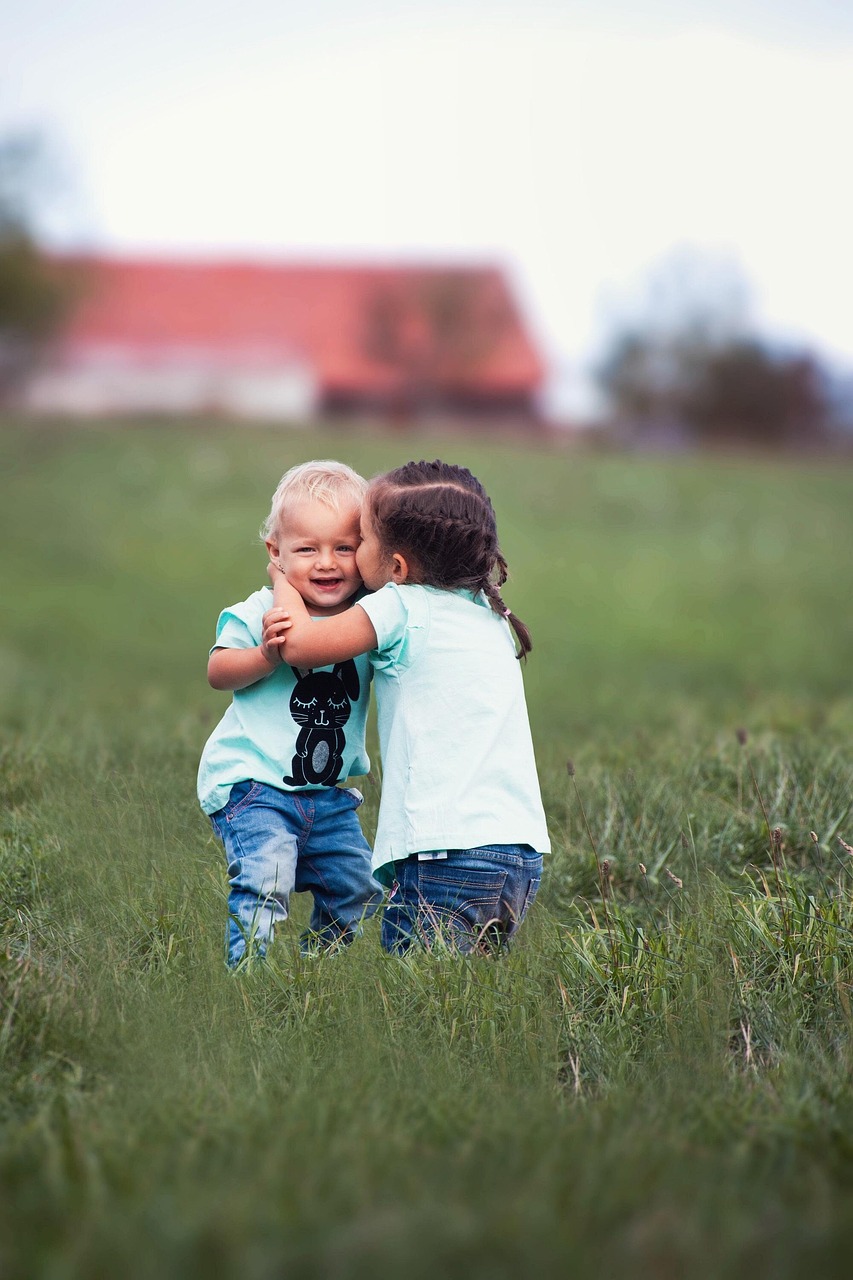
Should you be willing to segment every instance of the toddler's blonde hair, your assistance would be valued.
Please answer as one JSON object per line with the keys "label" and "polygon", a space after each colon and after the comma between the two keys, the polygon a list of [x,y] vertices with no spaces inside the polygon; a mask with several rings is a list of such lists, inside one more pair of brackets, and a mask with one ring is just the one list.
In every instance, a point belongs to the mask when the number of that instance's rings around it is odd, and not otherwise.
{"label": "toddler's blonde hair", "polygon": [[337,511],[347,502],[360,507],[367,489],[367,481],[344,463],[329,459],[308,461],[290,468],[283,476],[273,496],[270,513],[260,531],[262,540],[274,541],[281,529],[288,508],[308,499],[317,500]]}

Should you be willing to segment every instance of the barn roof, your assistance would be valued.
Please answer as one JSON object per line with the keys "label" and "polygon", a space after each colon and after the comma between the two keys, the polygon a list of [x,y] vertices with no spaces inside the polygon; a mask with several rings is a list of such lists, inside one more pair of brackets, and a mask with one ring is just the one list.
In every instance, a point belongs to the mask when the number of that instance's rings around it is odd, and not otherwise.
{"label": "barn roof", "polygon": [[198,349],[230,358],[270,361],[302,360],[310,365],[325,393],[387,392],[403,375],[429,377],[437,384],[463,391],[516,394],[534,392],[541,384],[544,368],[501,270],[496,267],[277,264],[215,261],[206,262],[90,256],[61,259],[62,270],[72,269],[81,283],[63,338],[67,349],[110,347],[140,354]]}

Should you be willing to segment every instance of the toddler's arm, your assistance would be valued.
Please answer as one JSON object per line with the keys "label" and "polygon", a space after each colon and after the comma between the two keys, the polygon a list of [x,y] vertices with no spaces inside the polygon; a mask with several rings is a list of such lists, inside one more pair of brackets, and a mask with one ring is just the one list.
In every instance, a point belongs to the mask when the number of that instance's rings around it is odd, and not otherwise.
{"label": "toddler's arm", "polygon": [[367,613],[356,604],[336,615],[313,622],[300,595],[279,570],[272,574],[274,586],[274,607],[264,617],[263,644],[286,655],[286,660],[291,666],[306,669],[344,661],[375,648],[377,643],[376,633]]}
{"label": "toddler's arm", "polygon": [[[215,648],[209,658],[207,671],[209,684],[217,690],[233,691],[245,688],[270,675],[283,661],[279,643],[268,643],[264,637],[260,645],[250,648]],[[264,624],[270,615],[264,615]]]}

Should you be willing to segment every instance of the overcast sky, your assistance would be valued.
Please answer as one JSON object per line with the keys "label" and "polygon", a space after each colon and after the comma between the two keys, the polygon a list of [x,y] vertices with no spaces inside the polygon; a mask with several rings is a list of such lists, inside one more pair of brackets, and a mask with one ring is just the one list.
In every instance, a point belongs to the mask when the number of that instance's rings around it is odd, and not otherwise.
{"label": "overcast sky", "polygon": [[419,2],[315,0],[313,5],[247,0],[238,5],[196,0],[153,0],[126,13],[111,0],[29,0],[0,14],[0,131],[20,126],[43,130],[68,177],[63,194],[44,206],[43,231],[52,244],[121,250],[291,256],[473,257],[506,263],[547,352],[560,368],[568,406],[586,403],[582,369],[614,313],[646,270],[673,245],[692,244],[739,264],[751,286],[756,321],[776,335],[805,339],[853,367],[853,179],[849,157],[853,117],[853,6],[823,0],[643,0],[564,0]]}

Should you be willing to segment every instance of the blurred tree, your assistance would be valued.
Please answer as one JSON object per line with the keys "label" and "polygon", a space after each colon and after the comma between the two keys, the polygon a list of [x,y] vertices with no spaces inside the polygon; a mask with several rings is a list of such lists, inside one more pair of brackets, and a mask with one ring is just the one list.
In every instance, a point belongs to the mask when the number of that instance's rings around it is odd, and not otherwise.
{"label": "blurred tree", "polygon": [[736,342],[708,352],[697,373],[689,414],[703,440],[722,441],[740,438],[752,443],[768,445],[807,443],[818,440],[825,432],[828,421],[828,396],[825,375],[815,358],[809,353],[773,354],[757,340]]}
{"label": "blurred tree", "polygon": [[680,249],[652,271],[643,299],[631,317],[617,324],[597,370],[597,379],[619,417],[630,424],[638,435],[679,436],[707,443],[740,441],[765,445],[810,443],[824,436],[829,416],[827,377],[815,357],[808,352],[776,353],[754,336],[746,319],[745,290],[736,268],[709,255]]}
{"label": "blurred tree", "polygon": [[15,135],[0,139],[0,398],[7,395],[33,367],[45,345],[61,323],[70,297],[69,287],[51,271],[38,247],[33,233],[34,205],[39,193],[43,162],[43,149],[37,138],[29,135]]}

